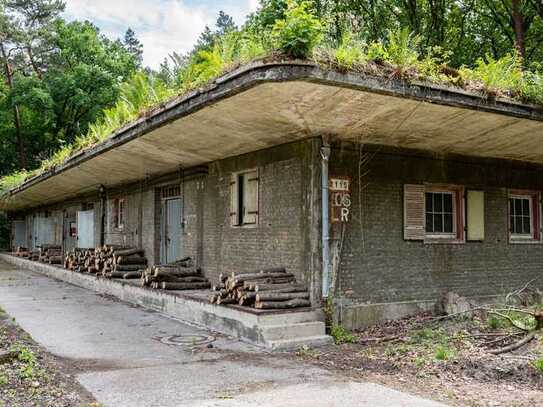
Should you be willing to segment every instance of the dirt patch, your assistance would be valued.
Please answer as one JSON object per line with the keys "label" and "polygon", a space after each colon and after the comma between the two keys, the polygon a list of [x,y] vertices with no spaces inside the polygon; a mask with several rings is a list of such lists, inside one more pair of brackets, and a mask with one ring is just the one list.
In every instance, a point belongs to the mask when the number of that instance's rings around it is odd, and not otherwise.
{"label": "dirt patch", "polygon": [[62,360],[48,353],[42,348],[24,331],[16,325],[14,321],[0,309],[0,352],[12,352],[15,356],[5,363],[0,364],[0,406],[49,406],[53,407],[94,406],[98,405],[90,394],[78,384],[70,372],[70,367],[64,364]]}
{"label": "dirt patch", "polygon": [[355,333],[346,335],[342,338],[350,342],[318,349],[300,349],[295,357],[347,376],[375,382],[454,405],[467,406],[543,406],[543,372],[536,367],[537,361],[543,359],[543,341],[541,335],[516,351],[501,355],[493,355],[488,352],[516,340],[523,335],[512,328],[498,325],[477,318],[448,321],[435,321],[430,315],[421,315],[416,317],[390,322]]}

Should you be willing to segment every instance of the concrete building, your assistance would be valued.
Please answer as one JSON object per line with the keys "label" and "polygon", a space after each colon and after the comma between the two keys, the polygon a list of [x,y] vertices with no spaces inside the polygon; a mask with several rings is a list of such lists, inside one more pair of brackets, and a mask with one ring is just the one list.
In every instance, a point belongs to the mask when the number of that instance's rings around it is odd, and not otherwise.
{"label": "concrete building", "polygon": [[213,282],[222,271],[246,271],[265,266],[283,266],[310,285],[313,304],[318,305],[331,286],[335,292],[338,319],[350,329],[424,310],[433,310],[440,297],[450,290],[469,297],[490,298],[522,285],[540,273],[543,257],[541,233],[541,192],[543,188],[543,109],[505,100],[485,98],[458,90],[324,70],[309,63],[258,64],[244,66],[216,80],[213,84],[172,101],[114,133],[112,137],[13,190],[1,203],[13,219],[13,245],[35,247],[45,243],[61,244],[64,249],[119,243],[141,247],[152,263],[166,262],[191,255]]}

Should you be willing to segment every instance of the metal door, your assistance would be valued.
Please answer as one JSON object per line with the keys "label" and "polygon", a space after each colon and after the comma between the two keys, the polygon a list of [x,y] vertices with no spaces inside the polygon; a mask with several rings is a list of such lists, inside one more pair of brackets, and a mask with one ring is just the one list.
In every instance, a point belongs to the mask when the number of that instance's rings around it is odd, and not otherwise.
{"label": "metal door", "polygon": [[13,221],[13,249],[16,249],[18,247],[27,247],[26,230],[26,221]]}
{"label": "metal door", "polygon": [[68,211],[64,214],[63,237],[63,251],[67,252],[73,249],[77,244],[77,215],[75,211]]}
{"label": "metal door", "polygon": [[55,244],[55,226],[54,219],[50,217],[42,217],[38,216],[34,218],[33,227],[33,247],[34,249],[44,244]]}
{"label": "metal door", "polygon": [[77,211],[77,248],[95,248],[94,237],[94,210],[89,210],[87,211]]}
{"label": "metal door", "polygon": [[164,202],[162,229],[162,234],[163,250],[161,251],[162,257],[161,261],[164,263],[172,262],[181,258],[182,258],[182,228],[181,221],[182,215],[181,211],[182,205],[181,199],[177,198],[178,199],[169,199]]}

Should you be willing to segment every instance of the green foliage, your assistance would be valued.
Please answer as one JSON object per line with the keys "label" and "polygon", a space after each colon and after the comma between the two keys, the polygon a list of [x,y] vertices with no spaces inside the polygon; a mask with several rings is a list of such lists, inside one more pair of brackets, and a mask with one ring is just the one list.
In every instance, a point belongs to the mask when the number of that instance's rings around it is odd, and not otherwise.
{"label": "green foliage", "polygon": [[501,58],[496,59],[489,55],[486,56],[486,59],[479,58],[474,69],[462,69],[461,74],[465,80],[473,80],[480,81],[488,93],[500,93],[500,91],[508,91],[517,92],[521,86],[523,78],[522,69],[519,57],[515,54],[508,54]]}
{"label": "green foliage", "polygon": [[336,344],[351,343],[355,343],[357,340],[356,336],[354,335],[341,325],[334,324],[332,327],[331,332],[332,337],[333,337]]}
{"label": "green foliage", "polygon": [[531,362],[531,364],[534,368],[539,374],[543,375],[543,356]]}
{"label": "green foliage", "polygon": [[418,62],[419,54],[416,50],[420,42],[420,37],[412,34],[406,26],[404,28],[393,31],[389,31],[388,38],[386,45],[386,54],[387,58],[386,60],[395,66],[401,69],[410,68],[416,66]]}
{"label": "green foliage", "polygon": [[8,384],[9,381],[7,376],[4,374],[0,374],[0,386],[4,386]]}
{"label": "green foliage", "polygon": [[367,62],[367,56],[364,52],[365,45],[350,32],[345,32],[342,37],[340,42],[337,48],[332,48],[330,52],[331,54],[331,58],[336,62],[338,69],[349,70],[355,69],[359,65]]}
{"label": "green foliage", "polygon": [[287,55],[294,58],[306,58],[310,56],[313,48],[321,42],[323,38],[325,26],[322,21],[317,18],[311,8],[311,3],[307,1],[302,1],[288,0],[283,19],[276,20],[272,30],[272,38],[275,47],[283,52]]}
{"label": "green foliage", "polygon": [[494,315],[490,315],[487,321],[488,326],[492,329],[500,329],[508,327],[510,325],[505,319],[498,317]]}
{"label": "green foliage", "polygon": [[455,354],[454,350],[446,345],[437,345],[435,352],[435,358],[438,360],[445,361],[454,358]]}

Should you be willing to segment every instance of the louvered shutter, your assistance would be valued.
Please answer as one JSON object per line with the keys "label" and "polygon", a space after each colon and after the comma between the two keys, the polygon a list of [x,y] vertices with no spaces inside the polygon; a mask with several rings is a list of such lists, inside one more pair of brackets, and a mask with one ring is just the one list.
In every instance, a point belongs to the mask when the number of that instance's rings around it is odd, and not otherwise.
{"label": "louvered shutter", "polygon": [[424,185],[405,184],[404,187],[404,240],[424,240],[425,236],[425,190]]}
{"label": "louvered shutter", "polygon": [[231,175],[230,186],[230,210],[229,212],[230,222],[232,226],[238,226],[238,194],[237,179],[237,175]]}
{"label": "louvered shutter", "polygon": [[259,190],[259,182],[258,171],[253,171],[248,173],[244,174],[244,197],[243,208],[244,212],[243,217],[243,224],[258,224]]}

